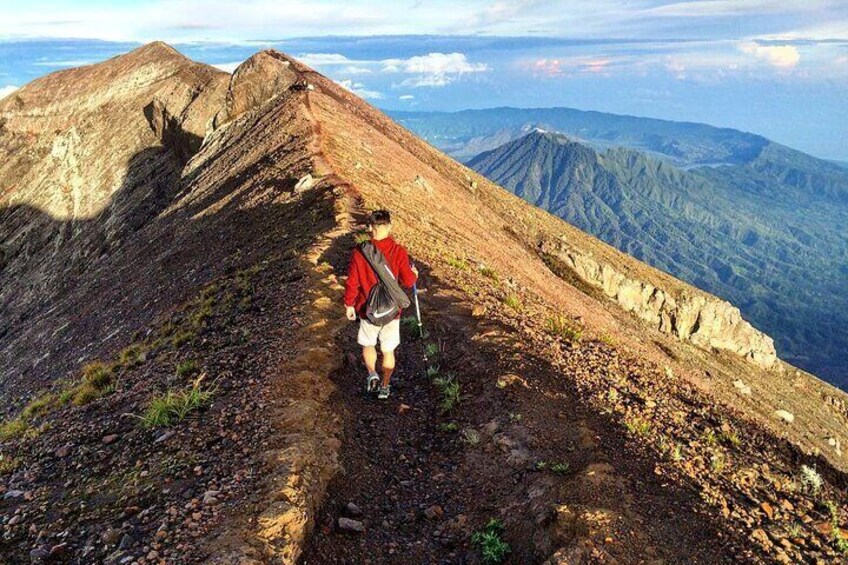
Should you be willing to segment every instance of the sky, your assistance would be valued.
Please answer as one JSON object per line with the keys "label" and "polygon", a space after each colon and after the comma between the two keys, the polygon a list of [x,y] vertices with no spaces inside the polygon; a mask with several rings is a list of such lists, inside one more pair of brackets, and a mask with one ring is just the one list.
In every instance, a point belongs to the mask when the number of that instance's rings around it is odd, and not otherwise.
{"label": "sky", "polygon": [[41,75],[60,69],[99,61],[153,40],[165,40],[190,57],[230,71],[252,53],[271,46],[298,57],[382,109],[451,110],[500,106],[537,107],[559,106],[713,124],[754,132],[820,157],[848,162],[848,146],[843,140],[848,123],[848,2],[843,0],[590,0],[543,0],[443,2],[422,0],[412,1],[152,0],[0,1],[0,97]]}

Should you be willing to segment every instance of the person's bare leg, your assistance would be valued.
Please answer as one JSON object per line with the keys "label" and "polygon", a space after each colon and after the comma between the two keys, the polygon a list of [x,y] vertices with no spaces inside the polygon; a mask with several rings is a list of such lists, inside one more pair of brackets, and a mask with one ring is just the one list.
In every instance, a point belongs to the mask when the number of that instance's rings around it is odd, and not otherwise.
{"label": "person's bare leg", "polygon": [[370,375],[377,374],[376,367],[377,356],[377,352],[376,347],[372,346],[365,346],[362,351],[365,364],[368,371]]}
{"label": "person's bare leg", "polygon": [[383,375],[382,382],[382,386],[386,387],[390,384],[390,380],[395,367],[395,356],[393,351],[383,351],[382,373]]}

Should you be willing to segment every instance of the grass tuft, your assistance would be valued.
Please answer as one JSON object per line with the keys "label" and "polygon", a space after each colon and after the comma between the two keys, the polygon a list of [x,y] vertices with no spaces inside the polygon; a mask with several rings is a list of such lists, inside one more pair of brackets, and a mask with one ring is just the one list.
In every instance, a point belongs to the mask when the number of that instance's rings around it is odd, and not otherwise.
{"label": "grass tuft", "polygon": [[549,334],[563,339],[569,342],[578,342],[582,337],[582,330],[574,325],[567,316],[560,314],[546,318],[545,327],[545,331]]}
{"label": "grass tuft", "polygon": [[460,401],[460,383],[452,379],[442,387],[442,393],[443,397],[440,403],[440,408],[443,413],[447,413],[452,411]]}
{"label": "grass tuft", "polygon": [[503,298],[503,303],[510,308],[518,312],[522,311],[522,304],[520,298],[515,294],[510,294]]}
{"label": "grass tuft", "polygon": [[447,263],[451,266],[459,270],[464,271],[468,270],[468,264],[466,258],[452,257],[447,258]]}
{"label": "grass tuft", "polygon": [[636,417],[625,421],[625,425],[628,430],[632,434],[640,436],[644,436],[648,434],[651,430],[651,426],[650,422],[638,417]]}
{"label": "grass tuft", "polygon": [[567,463],[556,463],[551,466],[551,471],[556,474],[563,475],[567,474],[570,470],[570,465]]}
{"label": "grass tuft", "polygon": [[458,431],[459,427],[457,423],[453,422],[446,423],[440,423],[438,426],[438,430],[446,433],[454,433]]}
{"label": "grass tuft", "polygon": [[151,399],[145,412],[141,418],[143,426],[149,428],[163,426],[170,426],[182,421],[192,412],[210,403],[215,391],[211,389],[206,389],[201,386],[200,378],[190,388],[179,390],[169,390],[164,394]]}
{"label": "grass tuft", "polygon": [[0,426],[0,440],[5,441],[16,439],[23,436],[29,428],[29,425],[27,421],[21,417],[19,417],[14,419],[3,422]]}
{"label": "grass tuft", "polygon": [[28,419],[46,414],[54,404],[57,398],[52,393],[46,392],[48,393],[43,393],[31,401],[29,403],[22,411],[22,416],[24,419]]}
{"label": "grass tuft", "polygon": [[177,364],[175,370],[177,376],[182,378],[190,376],[196,374],[199,370],[199,366],[196,361],[191,359],[187,359]]}
{"label": "grass tuft", "polygon": [[478,445],[481,441],[481,437],[479,432],[471,428],[465,428],[462,432],[462,441],[468,445],[473,446]]}
{"label": "grass tuft", "polygon": [[498,273],[494,270],[488,267],[481,267],[480,272],[483,276],[497,282],[499,281],[499,277]]}
{"label": "grass tuft", "polygon": [[510,546],[502,539],[503,525],[501,521],[496,519],[491,519],[483,528],[472,535],[472,543],[480,550],[482,561],[485,565],[497,565],[503,562],[511,550]]}
{"label": "grass tuft", "polygon": [[118,362],[122,367],[132,367],[141,363],[146,352],[145,344],[135,343],[125,348],[119,353]]}

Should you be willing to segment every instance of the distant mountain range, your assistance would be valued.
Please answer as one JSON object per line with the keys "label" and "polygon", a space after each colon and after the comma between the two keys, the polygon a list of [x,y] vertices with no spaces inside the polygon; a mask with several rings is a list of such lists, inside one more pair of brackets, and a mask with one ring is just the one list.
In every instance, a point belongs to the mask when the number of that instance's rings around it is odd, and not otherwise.
{"label": "distant mountain range", "polygon": [[[740,306],[744,316],[776,339],[779,355],[843,387],[848,386],[848,192],[848,170],[752,134],[700,124],[679,123],[566,109],[526,110],[508,108],[454,113],[395,114],[399,121],[435,145],[466,161],[468,165],[526,200],[552,212],[622,250]],[[471,152],[496,145],[467,161]]]}

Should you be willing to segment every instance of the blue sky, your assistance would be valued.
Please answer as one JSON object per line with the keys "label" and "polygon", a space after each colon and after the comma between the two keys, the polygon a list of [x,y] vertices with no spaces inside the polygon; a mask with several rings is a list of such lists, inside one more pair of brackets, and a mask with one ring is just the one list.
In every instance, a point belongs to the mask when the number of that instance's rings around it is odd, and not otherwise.
{"label": "blue sky", "polygon": [[171,0],[167,1],[0,1],[0,96],[52,70],[98,61],[151,40],[163,39],[193,58],[229,69],[260,48],[275,47],[302,59],[383,109],[449,110],[501,106],[563,106],[706,123],[752,131],[821,157],[848,161],[848,145],[842,141],[848,122],[848,2],[831,0],[706,0],[700,1],[636,0],[472,2],[274,1]]}

